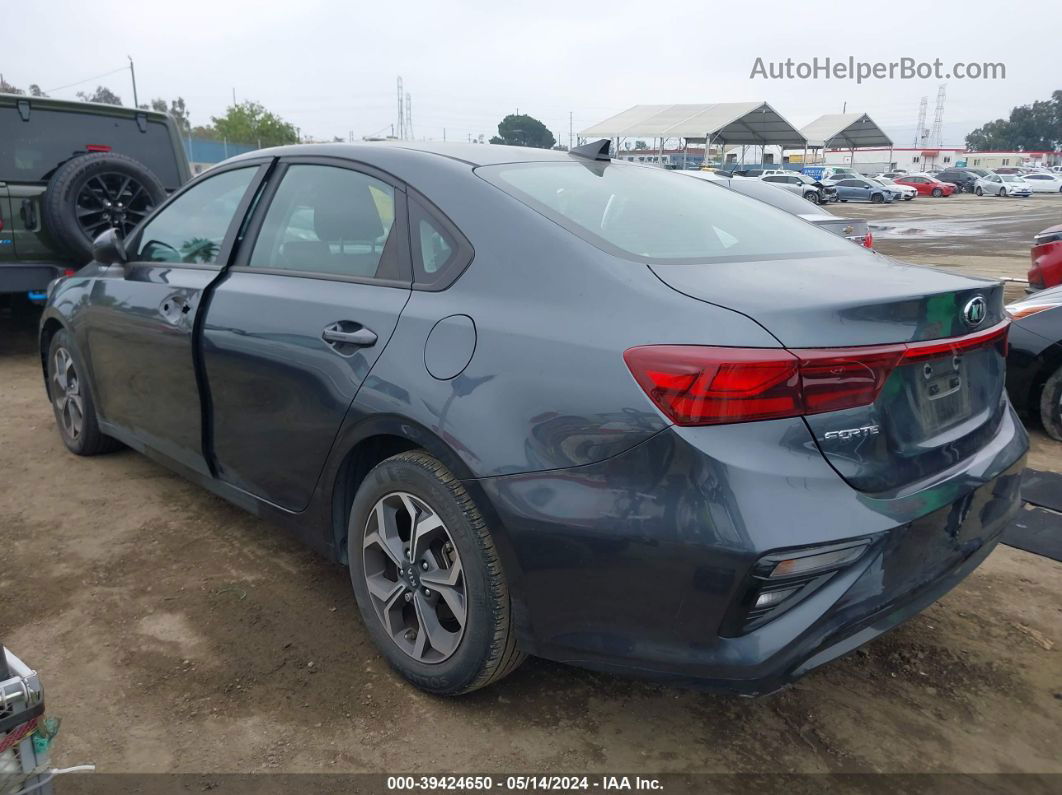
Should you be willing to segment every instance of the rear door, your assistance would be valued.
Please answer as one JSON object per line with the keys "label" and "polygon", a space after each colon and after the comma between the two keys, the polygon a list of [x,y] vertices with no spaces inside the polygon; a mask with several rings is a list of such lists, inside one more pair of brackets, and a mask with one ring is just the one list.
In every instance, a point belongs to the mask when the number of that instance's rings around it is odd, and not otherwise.
{"label": "rear door", "polygon": [[202,354],[210,398],[212,451],[218,476],[234,486],[292,511],[306,507],[337,431],[357,391],[394,331],[411,289],[405,193],[401,185],[380,172],[329,158],[294,158],[286,161],[261,201],[240,255],[213,291],[203,331]]}
{"label": "rear door", "polygon": [[193,358],[192,336],[206,288],[217,278],[234,247],[243,218],[268,165],[264,162],[252,162],[222,169],[188,187],[147,222],[140,233],[129,242],[131,260],[118,274],[99,277],[93,286],[92,299],[84,325],[100,419],[198,473],[209,473],[203,452],[200,397]]}

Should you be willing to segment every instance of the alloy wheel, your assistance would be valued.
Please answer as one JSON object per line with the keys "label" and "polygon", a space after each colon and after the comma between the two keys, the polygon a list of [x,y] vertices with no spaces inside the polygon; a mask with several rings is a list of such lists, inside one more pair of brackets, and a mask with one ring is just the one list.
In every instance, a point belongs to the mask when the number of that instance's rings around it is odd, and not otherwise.
{"label": "alloy wheel", "polygon": [[128,175],[115,172],[105,172],[88,178],[82,185],[78,193],[75,208],[78,225],[90,239],[94,239],[101,233],[109,228],[115,229],[121,238],[125,238],[154,208],[151,197],[140,182]]}
{"label": "alloy wheel", "polygon": [[53,401],[64,432],[70,441],[75,441],[80,437],[84,422],[84,405],[80,387],[80,380],[69,351],[63,347],[58,347],[53,357],[52,382]]}
{"label": "alloy wheel", "polygon": [[462,639],[467,619],[467,603],[462,564],[455,545],[441,517],[423,500],[407,492],[392,492],[378,500],[367,518],[363,541],[363,577],[376,614],[394,643],[408,656],[421,663],[440,663],[450,658],[456,651]]}

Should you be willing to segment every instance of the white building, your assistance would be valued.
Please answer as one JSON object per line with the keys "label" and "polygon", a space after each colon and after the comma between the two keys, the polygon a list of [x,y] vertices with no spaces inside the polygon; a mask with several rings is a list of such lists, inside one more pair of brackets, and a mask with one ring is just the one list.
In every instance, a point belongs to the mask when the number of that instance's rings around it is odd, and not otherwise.
{"label": "white building", "polygon": [[895,170],[901,170],[913,173],[932,168],[942,169],[955,166],[965,159],[965,147],[943,147],[939,148],[919,147],[879,147],[850,150],[846,149],[825,149],[823,162],[828,165],[839,165],[850,166],[860,173],[871,174]]}

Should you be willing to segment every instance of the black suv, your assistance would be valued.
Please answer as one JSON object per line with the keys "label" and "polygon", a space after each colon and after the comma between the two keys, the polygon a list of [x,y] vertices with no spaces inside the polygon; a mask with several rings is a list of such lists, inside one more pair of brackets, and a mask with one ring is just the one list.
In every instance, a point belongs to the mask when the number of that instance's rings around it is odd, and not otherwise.
{"label": "black suv", "polygon": [[0,293],[29,293],[32,299],[53,279],[90,261],[92,239],[109,227],[125,236],[171,192],[190,179],[189,166],[176,124],[166,114],[114,106],[0,94]]}
{"label": "black suv", "polygon": [[957,168],[949,168],[935,175],[937,179],[943,182],[955,184],[960,192],[964,192],[973,193],[975,184],[980,176],[984,176],[988,172],[981,169]]}

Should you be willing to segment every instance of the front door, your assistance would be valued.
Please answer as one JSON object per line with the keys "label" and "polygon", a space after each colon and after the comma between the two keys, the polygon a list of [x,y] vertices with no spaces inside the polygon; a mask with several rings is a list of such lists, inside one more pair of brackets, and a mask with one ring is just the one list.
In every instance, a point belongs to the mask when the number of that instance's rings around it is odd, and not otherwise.
{"label": "front door", "polygon": [[202,354],[212,408],[210,434],[218,478],[291,511],[307,506],[336,434],[357,391],[390,338],[411,290],[404,192],[399,184],[370,169],[360,170],[345,162],[303,157],[285,162],[249,224],[248,243],[212,292],[203,330]]}
{"label": "front door", "polygon": [[129,242],[129,264],[95,281],[87,322],[87,348],[101,422],[117,429],[119,437],[128,436],[197,472],[209,474],[203,452],[200,396],[193,357],[193,331],[205,289],[218,277],[233,248],[240,223],[266,166],[261,162],[223,170],[192,185],[161,209]]}

